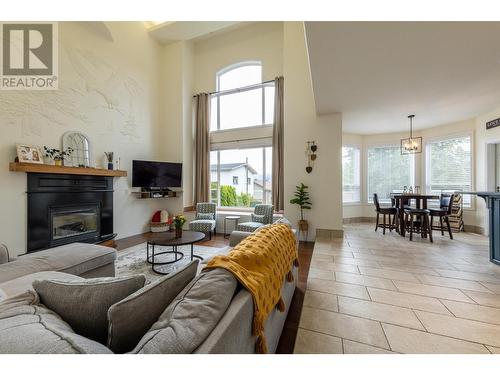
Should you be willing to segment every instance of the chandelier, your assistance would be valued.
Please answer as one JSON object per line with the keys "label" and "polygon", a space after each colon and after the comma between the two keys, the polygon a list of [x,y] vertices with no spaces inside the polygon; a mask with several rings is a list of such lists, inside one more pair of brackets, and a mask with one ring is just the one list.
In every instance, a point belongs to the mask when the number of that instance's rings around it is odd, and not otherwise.
{"label": "chandelier", "polygon": [[401,139],[401,155],[410,154],[422,153],[422,137],[413,137],[413,119],[416,115],[409,115],[409,138],[405,138]]}

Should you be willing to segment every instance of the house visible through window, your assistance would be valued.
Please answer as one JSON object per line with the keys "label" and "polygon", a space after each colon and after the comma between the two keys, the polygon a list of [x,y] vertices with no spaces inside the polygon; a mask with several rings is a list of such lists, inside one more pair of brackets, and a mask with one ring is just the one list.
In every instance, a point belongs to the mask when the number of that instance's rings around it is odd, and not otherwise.
{"label": "house visible through window", "polygon": [[368,172],[367,181],[368,201],[373,202],[373,193],[377,193],[381,202],[389,202],[391,190],[401,190],[405,187],[414,186],[414,155],[401,155],[400,145],[389,145],[387,146],[372,146],[368,148]]}
{"label": "house visible through window", "polygon": [[211,100],[211,110],[210,133],[211,145],[210,162],[211,184],[211,200],[219,206],[232,207],[252,207],[260,203],[271,204],[272,194],[271,190],[272,184],[272,130],[274,111],[274,82],[262,84],[262,68],[260,62],[248,62],[234,65],[220,71],[216,77],[217,93],[213,94]]}
{"label": "house visible through window", "polygon": [[[426,192],[439,195],[442,192],[467,191],[472,191],[472,173],[471,136],[461,136],[452,138],[428,142],[426,146]],[[471,196],[467,194],[463,194],[463,203],[465,207],[470,207],[471,203]]]}
{"label": "house visible through window", "polygon": [[343,202],[346,203],[360,202],[360,150],[358,147],[350,146],[344,146],[342,149],[342,161],[343,183]]}

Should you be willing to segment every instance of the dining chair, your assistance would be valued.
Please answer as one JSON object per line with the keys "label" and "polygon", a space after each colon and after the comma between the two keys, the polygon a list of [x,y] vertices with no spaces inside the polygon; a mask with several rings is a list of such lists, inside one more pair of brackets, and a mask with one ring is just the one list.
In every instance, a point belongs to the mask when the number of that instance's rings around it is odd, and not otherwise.
{"label": "dining chair", "polygon": [[[441,231],[441,235],[444,236],[444,230],[443,221],[445,221],[447,226],[448,233],[451,240],[453,240],[453,237],[449,221],[449,217],[452,213],[454,194],[446,194],[442,193],[440,197],[440,209],[430,209],[430,218],[431,228]],[[433,221],[434,217],[439,217],[439,227],[433,227]]]}
{"label": "dining chair", "polygon": [[[422,238],[426,238],[428,234],[431,243],[433,242],[432,231],[430,220],[430,209],[421,209],[408,207],[404,209],[405,222],[406,230],[410,232],[410,241],[414,240],[413,239],[413,233],[420,233]],[[418,221],[414,220],[418,218]],[[418,223],[418,225],[414,224]]]}
{"label": "dining chair", "polygon": [[[373,202],[374,202],[377,214],[375,232],[379,227],[383,228],[383,235],[388,228],[392,233],[392,229],[396,229],[397,209],[394,207],[385,207],[380,205],[377,193],[373,193]],[[380,225],[379,220],[380,215],[383,215],[383,223]],[[386,220],[386,216],[388,216],[388,223]],[[392,222],[391,219],[391,215],[393,215]]]}

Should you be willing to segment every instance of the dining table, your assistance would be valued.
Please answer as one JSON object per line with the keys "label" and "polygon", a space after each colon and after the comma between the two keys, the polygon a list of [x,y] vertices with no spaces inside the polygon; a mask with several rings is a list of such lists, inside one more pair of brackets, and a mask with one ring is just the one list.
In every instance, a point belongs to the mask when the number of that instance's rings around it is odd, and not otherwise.
{"label": "dining table", "polygon": [[400,235],[404,237],[406,231],[405,227],[404,212],[404,207],[410,205],[413,200],[415,201],[415,207],[418,209],[427,209],[428,204],[428,200],[433,200],[440,199],[440,195],[431,194],[409,193],[395,193],[390,195],[391,199],[393,202],[394,207],[398,209],[398,231]]}

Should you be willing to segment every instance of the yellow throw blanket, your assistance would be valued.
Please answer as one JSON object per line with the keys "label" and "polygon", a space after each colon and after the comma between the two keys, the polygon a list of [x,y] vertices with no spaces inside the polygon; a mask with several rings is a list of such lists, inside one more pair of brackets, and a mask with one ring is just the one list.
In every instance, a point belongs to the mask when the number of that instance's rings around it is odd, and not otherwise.
{"label": "yellow throw blanket", "polygon": [[282,312],[286,309],[281,296],[281,288],[285,277],[288,282],[293,281],[292,264],[298,266],[298,257],[295,237],[289,226],[282,224],[274,224],[260,230],[246,238],[231,250],[228,255],[222,255],[214,257],[203,270],[215,268],[223,268],[231,272],[252,295],[254,304],[253,333],[257,338],[256,353],[267,353],[267,346],[264,334],[264,324],[271,311],[276,307]]}

